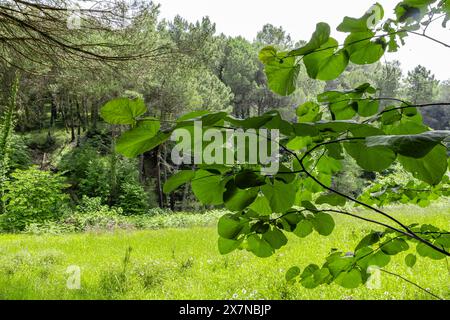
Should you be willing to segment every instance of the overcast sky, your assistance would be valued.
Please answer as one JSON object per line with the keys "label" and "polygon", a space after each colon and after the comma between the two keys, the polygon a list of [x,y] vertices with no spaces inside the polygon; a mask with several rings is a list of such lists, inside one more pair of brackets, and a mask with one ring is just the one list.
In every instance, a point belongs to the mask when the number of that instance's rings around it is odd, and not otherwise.
{"label": "overcast sky", "polygon": [[[342,20],[344,16],[361,17],[377,0],[311,0],[309,1],[293,0],[154,0],[161,5],[161,17],[171,19],[178,14],[192,22],[199,20],[204,16],[208,16],[217,24],[217,32],[232,36],[240,35],[252,41],[264,24],[270,23],[276,26],[282,26],[291,36],[295,40],[309,40],[317,22],[323,21],[329,23],[332,28],[332,36],[341,41],[345,38],[345,34],[335,31],[336,27]],[[394,54],[390,53],[386,55],[387,60],[398,59],[405,71],[413,69],[416,65],[421,64],[432,70],[436,77],[441,80],[450,79],[450,49],[420,37],[412,35],[407,39],[407,45],[401,48],[399,52]],[[428,29],[427,34],[445,41],[450,42],[450,29],[443,29],[440,23],[436,23]],[[393,15],[393,8],[400,0],[378,0],[385,10],[385,17]]]}

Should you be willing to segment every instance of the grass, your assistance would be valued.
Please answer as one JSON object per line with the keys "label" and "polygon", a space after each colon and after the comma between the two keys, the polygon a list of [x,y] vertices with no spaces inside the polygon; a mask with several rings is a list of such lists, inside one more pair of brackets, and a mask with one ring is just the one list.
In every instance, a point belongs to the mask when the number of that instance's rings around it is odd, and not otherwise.
{"label": "grass", "polygon": [[[270,258],[260,259],[245,251],[240,251],[224,256],[219,255],[216,245],[217,235],[215,227],[198,227],[137,231],[119,231],[108,233],[90,233],[55,236],[49,235],[0,235],[0,299],[430,299],[430,296],[398,278],[382,274],[380,289],[371,289],[363,287],[349,291],[336,285],[324,286],[311,290],[285,283],[284,272],[294,264],[302,268],[311,263],[321,264],[332,247],[351,251],[364,232],[373,229],[372,225],[345,217],[336,217],[337,226],[331,237],[321,237],[315,234],[303,239],[292,237],[287,245]],[[445,261],[437,261],[421,258],[413,269],[407,268],[403,261],[405,253],[395,257],[386,269],[398,273],[445,298],[450,298],[450,271]],[[390,211],[405,222],[430,223],[450,230],[449,218],[450,208],[444,205],[437,205],[426,209],[411,207],[398,207]],[[69,275],[65,272],[70,265],[80,266],[81,270],[81,290],[69,290],[66,285]]]}

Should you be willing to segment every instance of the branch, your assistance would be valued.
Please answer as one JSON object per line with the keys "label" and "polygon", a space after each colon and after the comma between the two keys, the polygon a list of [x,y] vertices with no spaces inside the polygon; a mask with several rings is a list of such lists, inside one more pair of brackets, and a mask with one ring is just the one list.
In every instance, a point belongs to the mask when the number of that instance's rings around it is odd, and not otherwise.
{"label": "branch", "polygon": [[398,274],[380,268],[379,270],[390,275],[397,277],[406,282],[412,285],[429,294],[439,300],[444,300],[444,299],[426,289],[415,283],[409,280]]}

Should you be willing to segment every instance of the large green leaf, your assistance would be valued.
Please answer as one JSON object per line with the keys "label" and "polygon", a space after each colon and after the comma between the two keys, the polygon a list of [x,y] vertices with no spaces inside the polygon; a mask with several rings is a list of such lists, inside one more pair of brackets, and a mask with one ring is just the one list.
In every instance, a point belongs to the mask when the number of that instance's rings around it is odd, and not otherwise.
{"label": "large green leaf", "polygon": [[313,226],[312,222],[308,219],[302,219],[297,225],[293,232],[296,235],[301,238],[304,238],[311,234],[313,230]]}
{"label": "large green leaf", "polygon": [[416,263],[417,259],[417,257],[413,254],[408,254],[405,258],[405,263],[408,267],[413,268]]}
{"label": "large green leaf", "polygon": [[317,204],[329,204],[333,206],[344,206],[346,202],[346,199],[343,197],[337,194],[331,193],[333,194],[324,194],[319,196],[316,201]]}
{"label": "large green leaf", "polygon": [[330,34],[330,27],[327,23],[321,22],[316,25],[316,29],[311,38],[309,42],[304,46],[300,48],[290,51],[289,55],[295,56],[299,56],[311,53],[312,52],[319,48],[329,40]]}
{"label": "large green leaf", "polygon": [[378,232],[371,232],[371,233],[364,237],[358,244],[355,249],[355,252],[365,247],[367,247],[379,242],[383,235],[382,233]]}
{"label": "large green leaf", "polygon": [[353,33],[348,36],[345,41],[345,48],[348,52],[350,61],[356,64],[362,65],[367,64],[371,64],[377,62],[384,54],[387,45],[386,44],[384,38],[378,38],[374,40],[370,40],[376,35],[370,31],[365,32],[359,32]]}
{"label": "large green leaf", "polygon": [[296,57],[286,57],[286,53],[279,53],[276,58],[266,60],[265,71],[268,81],[269,88],[276,93],[280,95],[285,96],[289,95],[295,91],[297,78],[300,70],[300,66],[296,62]]}
{"label": "large green leaf", "polygon": [[286,272],[285,277],[286,281],[288,282],[294,279],[301,274],[301,269],[299,267],[295,266],[293,266]]}
{"label": "large green leaf", "polygon": [[358,114],[364,117],[369,117],[375,115],[379,110],[379,101],[371,99],[364,99],[359,101],[358,102]]}
{"label": "large green leaf", "polygon": [[142,99],[137,99],[119,98],[110,101],[103,106],[100,111],[102,118],[107,122],[111,124],[127,124],[134,125],[136,122],[136,118],[142,115],[147,111],[147,107]]}
{"label": "large green leaf", "polygon": [[230,214],[228,214],[221,217],[218,222],[218,232],[219,236],[225,239],[235,239],[240,233],[244,227],[247,222],[246,220],[243,220]]}
{"label": "large green leaf", "polygon": [[401,252],[406,251],[410,248],[409,247],[408,243],[404,240],[400,238],[396,238],[398,239],[392,239],[388,240],[381,244],[381,251],[388,255],[395,255]]}
{"label": "large green leaf", "polygon": [[240,211],[251,205],[254,202],[258,195],[258,188],[241,189],[236,186],[234,180],[230,180],[226,185],[226,190],[224,194],[223,193],[223,198],[226,208],[232,211]]}
{"label": "large green leaf", "polygon": [[338,46],[338,42],[334,38],[330,38],[327,42],[322,45],[319,49],[312,53],[305,56],[304,57],[303,61],[306,67],[309,77],[325,81],[336,79],[345,69],[347,66],[350,59],[346,50],[337,50]]}
{"label": "large green leaf", "polygon": [[300,283],[301,283],[303,287],[310,289],[317,287],[319,285],[314,279],[314,274],[318,271],[320,270],[318,266],[314,264],[310,264],[305,268],[300,277]]}
{"label": "large green leaf", "polygon": [[314,122],[320,120],[321,116],[320,110],[320,106],[316,103],[312,102],[306,102],[298,107],[296,111],[296,113],[299,118],[299,122]]}
{"label": "large green leaf", "polygon": [[164,193],[168,194],[172,192],[182,185],[192,180],[195,175],[195,171],[191,170],[183,170],[171,176],[165,183],[163,189]]}
{"label": "large green leaf", "polygon": [[286,237],[283,232],[276,228],[274,228],[264,233],[262,238],[271,245],[272,248],[276,250],[281,248],[282,247],[287,244],[288,241]]}
{"label": "large green leaf", "polygon": [[269,257],[274,253],[274,249],[272,247],[265,239],[258,235],[254,234],[255,235],[252,235],[247,238],[247,242],[248,246],[247,249],[253,253],[258,257],[264,258]]}
{"label": "large green leaf", "polygon": [[345,32],[363,32],[369,30],[369,23],[373,22],[368,20],[371,18],[375,18],[380,21],[384,16],[384,11],[382,6],[377,2],[371,9],[360,18],[345,17],[343,21],[337,28],[338,31]]}
{"label": "large green leaf", "polygon": [[428,154],[434,147],[450,136],[450,131],[430,131],[412,135],[404,135],[374,136],[366,138],[366,145],[369,147],[380,146],[384,146],[403,156],[415,158],[422,158]]}
{"label": "large green leaf", "polygon": [[222,177],[211,173],[205,170],[198,170],[195,175],[194,179],[192,181],[192,188],[193,192],[200,202],[204,204],[214,205],[218,205],[223,203],[223,193],[225,192],[225,188],[222,182]]}
{"label": "large green leaf", "polygon": [[274,213],[283,213],[290,209],[295,202],[296,190],[295,184],[286,184],[277,180],[276,180],[271,184],[267,184],[261,187],[262,191],[269,201],[271,208]]}
{"label": "large green leaf", "polygon": [[395,161],[396,157],[395,152],[388,148],[380,146],[376,147],[367,147],[363,142],[357,141],[345,143],[345,148],[348,153],[351,157],[355,159],[358,165],[365,170],[369,171],[373,171],[380,172],[388,168]]}
{"label": "large green leaf", "polygon": [[446,258],[446,256],[442,253],[438,251],[423,243],[418,243],[416,247],[416,250],[419,255],[423,257],[427,257],[433,260],[441,260]]}
{"label": "large green leaf", "polygon": [[347,272],[343,272],[339,274],[335,280],[336,283],[343,287],[347,289],[352,289],[356,288],[363,283],[362,278],[361,272],[357,269],[355,268]]}
{"label": "large green leaf", "polygon": [[241,245],[242,241],[243,240],[235,240],[219,237],[218,242],[218,246],[220,254],[224,255],[229,253],[233,251],[239,247]]}
{"label": "large green leaf", "polygon": [[127,157],[133,158],[150,150],[151,150],[164,142],[170,137],[170,134],[159,131],[160,125],[159,121],[149,119],[151,120],[140,121],[136,127],[122,134],[117,141],[116,148],[117,152]]}
{"label": "large green leaf", "polygon": [[427,183],[431,185],[436,185],[440,182],[447,171],[447,152],[446,147],[441,145],[436,145],[425,157],[418,159],[399,155],[398,159],[404,168],[404,169],[413,174],[414,177]]}
{"label": "large green leaf", "polygon": [[253,187],[261,186],[265,184],[265,177],[258,174],[251,170],[244,170],[235,175],[235,184],[238,188],[243,189],[245,189]]}
{"label": "large green leaf", "polygon": [[334,220],[331,215],[330,215],[326,213],[320,212],[316,214],[315,214],[312,220],[312,224],[313,224],[315,230],[321,235],[326,236],[330,235],[333,231],[335,226],[335,224]]}
{"label": "large green leaf", "polygon": [[196,119],[200,119],[200,117],[204,116],[210,113],[210,112],[205,110],[201,110],[199,111],[195,111],[185,114],[176,120],[178,122],[184,122],[184,121]]}
{"label": "large green leaf", "polygon": [[256,199],[249,207],[249,209],[250,209],[259,214],[259,215],[268,216],[272,214],[272,210],[270,206],[270,204],[268,200],[265,196],[261,195],[259,195]]}

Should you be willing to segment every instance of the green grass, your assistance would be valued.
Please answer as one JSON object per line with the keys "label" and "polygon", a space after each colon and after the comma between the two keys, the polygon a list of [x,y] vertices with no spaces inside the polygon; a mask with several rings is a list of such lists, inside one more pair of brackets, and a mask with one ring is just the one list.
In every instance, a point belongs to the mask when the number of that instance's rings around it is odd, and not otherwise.
{"label": "green grass", "polygon": [[[287,284],[284,279],[284,272],[293,265],[303,268],[310,263],[321,264],[331,248],[339,248],[346,251],[351,251],[364,232],[373,229],[372,225],[345,217],[336,217],[337,226],[331,237],[321,237],[315,234],[305,239],[291,237],[288,245],[268,259],[257,258],[245,251],[239,251],[222,257],[218,252],[216,245],[217,236],[215,227],[196,227],[180,229],[168,229],[141,231],[123,231],[111,233],[91,233],[55,236],[47,235],[0,235],[0,299],[6,299],[429,299],[430,296],[407,283],[389,275],[382,275],[380,289],[370,289],[363,287],[352,290],[347,290],[335,285],[323,286],[313,290],[305,289],[298,285]],[[450,298],[450,271],[445,261],[437,261],[421,258],[413,269],[409,269],[403,264],[405,253],[395,258],[386,269],[401,274],[445,298]],[[412,207],[398,207],[390,211],[405,222],[430,223],[450,230],[449,218],[450,208],[441,204],[427,209]],[[70,290],[65,286],[68,276],[65,272],[69,265],[78,265],[81,269],[81,290]],[[132,248],[130,261],[124,269],[123,258],[128,247]]]}

